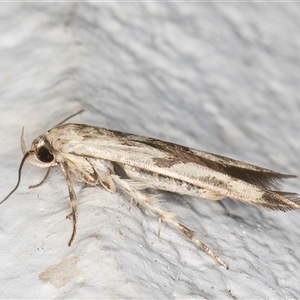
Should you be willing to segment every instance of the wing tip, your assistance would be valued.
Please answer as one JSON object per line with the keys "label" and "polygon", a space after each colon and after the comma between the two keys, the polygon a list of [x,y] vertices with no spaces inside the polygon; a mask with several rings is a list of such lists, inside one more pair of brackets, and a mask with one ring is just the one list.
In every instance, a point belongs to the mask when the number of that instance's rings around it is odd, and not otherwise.
{"label": "wing tip", "polygon": [[300,208],[299,203],[300,205],[300,195],[295,193],[284,192],[278,191],[267,191],[263,194],[262,198],[264,201],[261,205],[271,210],[289,211],[298,209]]}

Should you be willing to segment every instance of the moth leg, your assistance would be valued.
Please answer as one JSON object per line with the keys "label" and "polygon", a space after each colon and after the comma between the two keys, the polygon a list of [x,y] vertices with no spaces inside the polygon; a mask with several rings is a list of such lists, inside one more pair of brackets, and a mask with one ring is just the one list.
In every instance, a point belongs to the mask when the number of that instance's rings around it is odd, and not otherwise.
{"label": "moth leg", "polygon": [[107,172],[100,172],[98,173],[99,177],[99,179],[98,179],[102,186],[108,191],[112,193],[114,193],[116,190],[115,184],[114,183],[110,175],[111,175],[111,171],[109,170],[105,171]]}
{"label": "moth leg", "polygon": [[70,219],[72,216],[72,212],[70,213],[66,216],[66,219]]}
{"label": "moth leg", "polygon": [[128,208],[129,212],[131,210],[134,199],[131,197],[130,201],[129,210]]}
{"label": "moth leg", "polygon": [[[108,161],[99,160],[95,162],[93,162],[89,159],[85,157],[84,159],[88,162],[93,171],[93,174],[95,174],[94,178],[97,178],[97,181],[108,191],[112,193],[114,193],[116,190],[115,184],[112,179],[110,175],[114,172],[114,166],[112,162]],[[91,182],[92,185],[95,182]]]}
{"label": "moth leg", "polygon": [[51,167],[49,167],[42,181],[39,183],[35,185],[31,185],[30,184],[29,189],[36,188],[40,186],[45,182],[49,175],[51,170]]}
{"label": "moth leg", "polygon": [[161,228],[162,220],[161,218],[158,218],[158,227],[157,236],[160,237]]}
{"label": "moth leg", "polygon": [[68,187],[70,200],[71,208],[72,212],[66,217],[69,218],[72,216],[73,225],[73,229],[71,237],[69,241],[68,246],[71,246],[76,234],[76,223],[77,203],[77,199],[76,194],[74,190],[72,181],[70,175],[68,164],[65,161],[64,163],[60,163],[60,166],[65,177]]}
{"label": "moth leg", "polygon": [[191,230],[176,220],[174,214],[161,208],[158,204],[156,204],[159,199],[156,195],[145,194],[136,189],[131,187],[129,180],[124,180],[120,178],[120,177],[116,175],[111,175],[116,184],[132,198],[137,204],[145,209],[150,211],[156,215],[160,221],[166,223],[170,226],[180,231],[187,237],[197,246],[216,260],[219,264],[223,266],[227,269],[229,268],[227,264],[214,252],[206,245],[196,238],[195,232]]}

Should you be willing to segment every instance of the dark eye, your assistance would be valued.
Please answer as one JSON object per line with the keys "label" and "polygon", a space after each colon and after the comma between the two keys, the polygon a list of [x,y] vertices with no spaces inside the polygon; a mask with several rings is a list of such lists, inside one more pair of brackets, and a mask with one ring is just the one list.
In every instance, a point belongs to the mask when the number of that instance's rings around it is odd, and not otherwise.
{"label": "dark eye", "polygon": [[54,157],[53,156],[49,151],[47,148],[43,147],[41,147],[38,151],[37,156],[39,160],[46,163],[49,162],[53,161]]}

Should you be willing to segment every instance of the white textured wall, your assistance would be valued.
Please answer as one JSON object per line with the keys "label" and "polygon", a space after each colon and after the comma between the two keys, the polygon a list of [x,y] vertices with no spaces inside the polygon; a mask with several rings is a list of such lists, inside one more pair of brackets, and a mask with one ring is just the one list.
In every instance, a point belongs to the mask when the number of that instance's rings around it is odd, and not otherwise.
{"label": "white textured wall", "polygon": [[[246,161],[286,173],[299,175],[300,63],[300,6],[295,3],[92,3],[24,3],[0,3],[0,177],[0,199],[15,185],[21,154],[19,143],[21,128],[25,124],[25,136],[28,148],[32,139],[81,107],[86,111],[73,121],[86,123],[159,138]],[[201,240],[211,246],[229,265],[230,269],[226,270],[175,231],[163,225],[160,239],[156,236],[157,220],[134,206],[129,212],[129,202],[120,194],[111,195],[99,187],[84,187],[76,183],[79,200],[78,232],[73,247],[66,246],[71,233],[71,222],[64,217],[70,212],[67,188],[59,169],[55,170],[43,187],[32,190],[26,188],[43,178],[44,171],[25,164],[20,189],[0,207],[0,298],[185,298],[286,299],[299,298],[300,240],[299,212],[279,213],[248,206],[228,199],[220,203],[167,194],[165,204],[176,211],[182,222],[196,231]],[[299,180],[295,179],[285,184],[286,190],[300,192]]]}

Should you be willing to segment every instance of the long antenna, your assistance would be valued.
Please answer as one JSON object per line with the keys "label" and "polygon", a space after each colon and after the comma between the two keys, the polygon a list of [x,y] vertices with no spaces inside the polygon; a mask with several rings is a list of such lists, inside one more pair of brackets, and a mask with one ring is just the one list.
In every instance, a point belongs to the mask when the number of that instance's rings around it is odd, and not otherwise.
{"label": "long antenna", "polygon": [[26,152],[22,159],[22,160],[19,167],[18,174],[18,180],[16,185],[14,189],[3,199],[0,203],[1,204],[7,200],[17,189],[20,183],[21,179],[21,174],[22,168],[26,159],[27,159],[32,152],[31,151],[27,151],[29,152]]}
{"label": "long antenna", "polygon": [[73,114],[62,121],[55,126],[60,125],[64,123],[70,119],[84,111],[84,109],[81,109],[81,110]]}

